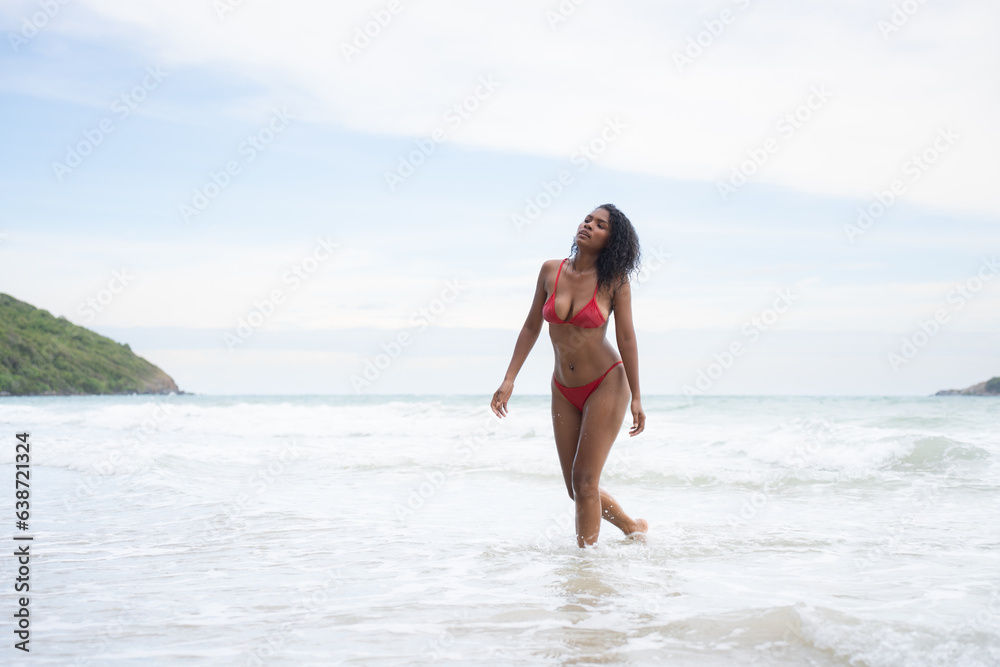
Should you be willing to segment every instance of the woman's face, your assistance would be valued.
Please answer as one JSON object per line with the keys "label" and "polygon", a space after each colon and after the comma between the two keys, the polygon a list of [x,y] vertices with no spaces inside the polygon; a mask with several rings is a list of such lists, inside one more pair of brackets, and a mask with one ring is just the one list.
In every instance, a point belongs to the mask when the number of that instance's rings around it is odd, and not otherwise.
{"label": "woman's face", "polygon": [[596,251],[602,250],[610,240],[610,230],[609,212],[601,207],[589,213],[579,227],[575,241],[578,247]]}

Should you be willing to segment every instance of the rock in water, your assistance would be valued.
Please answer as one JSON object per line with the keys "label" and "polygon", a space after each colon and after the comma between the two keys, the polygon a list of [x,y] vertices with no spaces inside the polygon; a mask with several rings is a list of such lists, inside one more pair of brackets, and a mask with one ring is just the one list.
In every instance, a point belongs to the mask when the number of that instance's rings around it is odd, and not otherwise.
{"label": "rock in water", "polygon": [[1000,377],[995,377],[987,381],[982,382],[964,389],[958,390],[954,389],[938,391],[934,396],[966,395],[985,396],[1000,396]]}

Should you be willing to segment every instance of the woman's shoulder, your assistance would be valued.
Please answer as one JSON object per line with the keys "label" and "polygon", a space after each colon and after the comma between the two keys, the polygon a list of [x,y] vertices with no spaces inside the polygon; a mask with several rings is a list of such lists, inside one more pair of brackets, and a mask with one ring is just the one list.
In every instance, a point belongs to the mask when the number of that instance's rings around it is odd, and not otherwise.
{"label": "woman's shoulder", "polygon": [[550,259],[544,260],[539,271],[543,274],[555,273],[564,260],[565,259],[559,258],[561,259]]}
{"label": "woman's shoulder", "polygon": [[564,259],[549,259],[543,261],[539,271],[538,281],[540,285],[545,284],[547,289],[551,289],[547,286],[553,285],[560,269],[559,268]]}

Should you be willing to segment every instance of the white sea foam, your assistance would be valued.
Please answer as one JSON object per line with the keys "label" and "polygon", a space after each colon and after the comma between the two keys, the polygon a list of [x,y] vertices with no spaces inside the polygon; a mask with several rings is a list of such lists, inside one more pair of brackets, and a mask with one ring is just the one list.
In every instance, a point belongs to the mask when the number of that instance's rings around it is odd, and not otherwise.
{"label": "white sea foam", "polygon": [[[509,418],[498,422],[487,407],[488,397],[131,397],[0,399],[0,430],[32,432],[32,532],[45,583],[37,591],[37,663],[66,664],[77,658],[104,665],[152,663],[255,664],[508,664],[1000,665],[1000,475],[997,401],[974,399],[726,398],[694,400],[648,396],[646,433],[630,439],[626,419],[601,481],[631,512],[652,524],[647,544],[631,543],[605,522],[597,548],[576,548],[573,511],[555,454],[548,397],[514,397]],[[14,449],[0,449],[0,460],[12,474]]]}

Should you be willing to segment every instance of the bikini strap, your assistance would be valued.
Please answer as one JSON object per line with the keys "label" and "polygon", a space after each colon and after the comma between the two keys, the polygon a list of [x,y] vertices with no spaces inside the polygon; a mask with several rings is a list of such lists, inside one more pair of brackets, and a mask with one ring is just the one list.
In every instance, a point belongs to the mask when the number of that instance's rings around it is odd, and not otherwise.
{"label": "bikini strap", "polygon": [[561,269],[566,260],[564,259],[560,264],[560,266],[558,270],[557,269],[557,274],[554,287],[553,290],[552,296],[554,297],[555,294],[557,289],[558,285],[559,276],[561,272]]}

